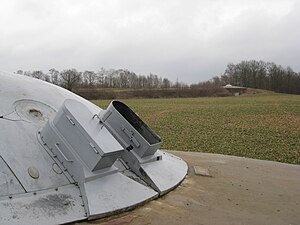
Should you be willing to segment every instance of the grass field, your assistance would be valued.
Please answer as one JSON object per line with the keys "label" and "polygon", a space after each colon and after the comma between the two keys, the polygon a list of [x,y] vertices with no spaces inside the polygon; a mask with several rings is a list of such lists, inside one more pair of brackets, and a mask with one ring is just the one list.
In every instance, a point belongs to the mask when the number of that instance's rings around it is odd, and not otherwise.
{"label": "grass field", "polygon": [[[267,93],[254,94],[237,97],[204,98],[152,99],[132,99],[123,101],[137,113],[155,132],[161,136],[164,142],[162,148],[165,149],[206,152],[226,154],[259,159],[263,159],[295,164],[300,164],[300,96],[283,94]],[[95,100],[94,103],[105,109],[110,102],[106,100]]]}

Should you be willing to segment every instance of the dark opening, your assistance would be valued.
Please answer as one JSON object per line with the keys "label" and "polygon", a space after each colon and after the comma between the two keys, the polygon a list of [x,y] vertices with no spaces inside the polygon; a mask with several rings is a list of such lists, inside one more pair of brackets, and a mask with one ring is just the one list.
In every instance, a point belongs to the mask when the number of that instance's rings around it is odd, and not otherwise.
{"label": "dark opening", "polygon": [[128,106],[121,102],[117,101],[113,101],[113,103],[112,103],[115,108],[131,125],[146,139],[149,144],[155,144],[161,142],[161,139],[144,123]]}
{"label": "dark opening", "polygon": [[42,114],[39,110],[35,109],[31,109],[28,111],[30,112],[28,113],[34,117],[38,118],[42,117]]}

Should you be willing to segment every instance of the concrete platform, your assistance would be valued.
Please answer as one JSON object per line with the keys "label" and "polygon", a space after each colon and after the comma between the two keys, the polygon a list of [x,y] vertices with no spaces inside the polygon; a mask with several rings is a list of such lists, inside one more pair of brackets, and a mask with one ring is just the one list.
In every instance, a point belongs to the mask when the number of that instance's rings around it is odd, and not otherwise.
{"label": "concrete platform", "polygon": [[[148,224],[159,225],[163,224],[167,225],[197,224],[201,225],[214,224],[228,225],[257,224],[283,225],[281,224],[293,225],[300,224],[300,166],[260,160],[249,159],[238,157],[204,153],[170,151],[185,160],[189,166],[188,176],[178,188],[164,196],[132,211],[101,220],[89,221],[77,224],[125,225],[144,225]],[[199,172],[195,173],[195,165]],[[201,171],[205,172],[201,176]],[[208,172],[209,176],[204,174]]]}

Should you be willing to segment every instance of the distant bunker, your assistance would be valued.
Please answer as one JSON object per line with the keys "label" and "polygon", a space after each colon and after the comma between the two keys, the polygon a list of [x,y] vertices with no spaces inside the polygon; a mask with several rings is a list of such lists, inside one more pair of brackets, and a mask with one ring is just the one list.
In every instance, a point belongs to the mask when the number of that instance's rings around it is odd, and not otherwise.
{"label": "distant bunker", "polygon": [[243,94],[247,89],[246,87],[235,86],[228,84],[222,87],[227,90],[234,96],[239,96]]}

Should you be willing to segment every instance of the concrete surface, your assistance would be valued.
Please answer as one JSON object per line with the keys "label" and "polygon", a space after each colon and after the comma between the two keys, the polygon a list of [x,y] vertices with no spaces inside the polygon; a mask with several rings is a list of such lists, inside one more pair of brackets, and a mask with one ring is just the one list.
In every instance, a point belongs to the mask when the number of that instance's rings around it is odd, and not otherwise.
{"label": "concrete surface", "polygon": [[[78,224],[125,225],[162,225],[203,224],[240,225],[247,224],[294,225],[300,224],[300,166],[238,157],[214,154],[172,151],[172,153],[184,159],[189,165],[189,171],[187,177],[178,188],[162,197],[148,203],[132,211],[128,212],[104,219],[92,221],[86,221]],[[194,166],[196,166],[207,169],[212,177],[196,175],[194,171]]]}

